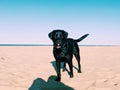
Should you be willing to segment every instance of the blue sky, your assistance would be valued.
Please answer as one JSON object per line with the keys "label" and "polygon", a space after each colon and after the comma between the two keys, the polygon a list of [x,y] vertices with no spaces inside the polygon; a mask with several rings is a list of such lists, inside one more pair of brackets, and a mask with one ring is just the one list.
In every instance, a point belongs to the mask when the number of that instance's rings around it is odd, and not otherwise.
{"label": "blue sky", "polygon": [[79,44],[84,45],[120,45],[120,0],[0,0],[0,44],[7,44],[5,43],[13,44],[17,43],[18,44],[22,43],[23,44],[52,44],[52,42],[48,37],[48,33],[52,31],[54,29],[62,29],[68,32],[69,34],[68,38],[69,37],[77,39],[78,38],[87,33],[91,34],[86,39],[79,43]]}

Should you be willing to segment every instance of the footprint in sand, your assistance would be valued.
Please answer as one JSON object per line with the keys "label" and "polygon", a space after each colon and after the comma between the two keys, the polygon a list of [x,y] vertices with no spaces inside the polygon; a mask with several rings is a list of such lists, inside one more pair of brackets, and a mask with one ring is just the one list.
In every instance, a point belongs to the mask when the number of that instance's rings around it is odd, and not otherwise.
{"label": "footprint in sand", "polygon": [[5,58],[3,57],[1,57],[1,60],[5,60]]}

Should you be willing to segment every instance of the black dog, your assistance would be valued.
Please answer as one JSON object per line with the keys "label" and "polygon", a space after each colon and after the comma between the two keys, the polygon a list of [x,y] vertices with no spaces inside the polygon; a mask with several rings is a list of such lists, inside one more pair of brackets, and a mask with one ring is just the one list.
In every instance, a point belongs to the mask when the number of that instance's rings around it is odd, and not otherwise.
{"label": "black dog", "polygon": [[56,60],[57,72],[57,77],[56,81],[60,81],[61,79],[60,66],[60,62],[64,62],[64,67],[63,71],[64,70],[66,69],[66,65],[65,63],[67,62],[69,66],[70,72],[70,76],[72,79],[73,75],[73,67],[72,62],[73,54],[76,58],[78,63],[78,73],[81,73],[80,57],[79,52],[79,48],[77,42],[79,42],[88,36],[90,34],[86,34],[80,38],[75,40],[70,38],[67,38],[68,34],[66,31],[62,30],[54,30],[48,34],[49,38],[52,39],[54,45],[53,46],[53,53]]}

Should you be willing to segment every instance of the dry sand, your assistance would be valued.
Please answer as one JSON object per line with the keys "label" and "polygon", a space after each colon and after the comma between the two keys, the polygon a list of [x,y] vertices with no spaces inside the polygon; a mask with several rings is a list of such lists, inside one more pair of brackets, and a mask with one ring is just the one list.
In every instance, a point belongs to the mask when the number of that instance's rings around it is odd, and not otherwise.
{"label": "dry sand", "polygon": [[[52,52],[52,46],[0,46],[0,90],[120,90],[120,48],[119,46],[101,47],[93,46],[95,47],[85,46],[80,47],[81,57],[82,72],[81,74],[77,73],[77,71],[74,67],[74,78],[69,78],[69,76],[67,72],[62,72],[62,78],[61,82],[55,82],[54,79],[56,75],[56,72],[51,62],[53,62],[54,58]],[[77,67],[77,64],[75,58],[73,58],[73,62],[75,67]]]}

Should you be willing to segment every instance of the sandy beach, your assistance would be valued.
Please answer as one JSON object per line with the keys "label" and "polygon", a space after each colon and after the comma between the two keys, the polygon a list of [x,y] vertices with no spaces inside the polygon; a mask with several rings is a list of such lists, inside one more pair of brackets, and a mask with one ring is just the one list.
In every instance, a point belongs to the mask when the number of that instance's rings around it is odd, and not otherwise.
{"label": "sandy beach", "polygon": [[[79,74],[75,68],[74,69],[74,78],[69,78],[67,71],[63,72],[62,73],[62,77],[61,82],[57,82],[53,80],[56,78],[56,72],[53,66],[54,66],[54,60],[55,62],[52,52],[52,46],[0,46],[0,90],[120,90],[120,46],[81,46],[80,49],[81,61],[82,69],[82,73]],[[73,63],[74,67],[77,67],[77,63],[74,57],[73,59]],[[67,65],[68,71],[69,69]]]}

